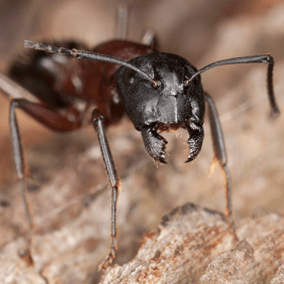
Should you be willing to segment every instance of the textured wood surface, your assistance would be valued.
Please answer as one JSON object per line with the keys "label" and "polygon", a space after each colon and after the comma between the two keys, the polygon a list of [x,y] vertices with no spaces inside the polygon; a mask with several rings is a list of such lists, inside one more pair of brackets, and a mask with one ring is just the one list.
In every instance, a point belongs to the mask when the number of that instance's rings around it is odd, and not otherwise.
{"label": "textured wood surface", "polygon": [[[186,204],[163,217],[161,224],[155,229],[145,234],[140,242],[140,247],[136,256],[129,262],[123,265],[115,265],[107,269],[100,282],[104,284],[111,283],[249,283],[283,283],[284,279],[283,267],[284,259],[284,216],[273,213],[255,218],[246,218],[237,223],[237,234],[240,241],[235,241],[227,224],[224,220],[224,216],[220,213],[191,204]],[[17,254],[17,250],[21,245],[21,240],[14,241],[2,249],[0,257],[0,279],[6,283],[93,283],[88,281],[92,271],[99,263],[97,257],[101,252],[102,241],[94,239],[94,235],[98,236],[99,227],[90,226],[86,220],[91,220],[90,212],[85,212],[76,221],[55,233],[35,237],[33,250],[35,266],[30,268]]]}
{"label": "textured wood surface", "polygon": [[163,221],[157,229],[145,235],[140,248],[134,259],[127,264],[109,269],[100,283],[106,284],[111,283],[201,283],[205,284],[224,283],[284,283],[283,267],[284,257],[284,217],[276,214],[271,214],[261,217],[252,219],[250,218],[244,219],[237,225],[237,234],[240,239],[239,243],[235,241],[224,219],[222,214],[198,207],[193,204],[186,204],[164,217]]}

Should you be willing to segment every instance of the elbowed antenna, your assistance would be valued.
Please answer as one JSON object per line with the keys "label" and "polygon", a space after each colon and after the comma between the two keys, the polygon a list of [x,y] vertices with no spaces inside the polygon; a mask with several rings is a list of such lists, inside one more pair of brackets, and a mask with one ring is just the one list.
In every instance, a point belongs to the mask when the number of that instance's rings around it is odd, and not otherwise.
{"label": "elbowed antenna", "polygon": [[91,60],[107,62],[116,64],[124,66],[135,71],[151,82],[154,88],[157,88],[160,84],[160,82],[152,79],[149,75],[140,69],[126,61],[120,59],[112,56],[106,55],[101,54],[88,51],[73,49],[68,49],[64,47],[58,47],[37,42],[30,41],[25,39],[24,43],[24,47],[48,52],[51,53],[64,54],[72,56],[73,58],[80,59],[87,59]]}
{"label": "elbowed antenna", "polygon": [[264,55],[261,55],[249,56],[232,58],[223,60],[217,61],[205,66],[199,70],[194,74],[187,80],[186,80],[184,84],[187,85],[196,77],[202,73],[212,68],[224,65],[238,64],[259,63],[268,63],[267,78],[267,84],[269,100],[272,109],[271,116],[276,117],[280,114],[280,111],[277,105],[274,93],[273,86],[273,73],[274,61],[272,56],[268,54]]}
{"label": "elbowed antenna", "polygon": [[271,58],[273,64],[273,60],[271,56],[269,55],[257,55],[255,56],[249,56],[232,58],[221,60],[214,62],[205,66],[192,75],[192,77],[185,81],[185,84],[187,84],[192,81],[195,77],[204,72],[215,67],[221,66],[224,65],[239,64],[258,63],[271,63]]}

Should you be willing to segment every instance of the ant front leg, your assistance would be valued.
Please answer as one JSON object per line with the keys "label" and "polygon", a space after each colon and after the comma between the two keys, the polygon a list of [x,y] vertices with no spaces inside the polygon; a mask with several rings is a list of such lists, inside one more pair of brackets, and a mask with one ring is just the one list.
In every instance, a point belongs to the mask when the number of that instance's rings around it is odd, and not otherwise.
{"label": "ant front leg", "polygon": [[227,166],[227,156],[225,146],[224,139],[218,114],[217,109],[213,100],[209,94],[205,93],[205,98],[208,104],[209,108],[209,114],[211,133],[213,144],[215,158],[217,159],[223,172],[225,177],[226,191],[226,209],[225,214],[228,220],[234,236],[236,240],[238,239],[235,230],[235,228],[232,216],[232,194],[231,179],[228,167]]}
{"label": "ant front leg", "polygon": [[111,243],[109,253],[107,257],[99,267],[99,270],[104,269],[112,262],[115,257],[115,252],[117,249],[117,233],[116,218],[117,204],[118,192],[120,188],[120,180],[117,174],[107,139],[105,134],[104,123],[104,118],[102,114],[98,110],[94,110],[92,117],[93,121],[93,125],[97,133],[102,155],[105,166],[111,187],[112,191],[111,193],[112,195],[111,218]]}

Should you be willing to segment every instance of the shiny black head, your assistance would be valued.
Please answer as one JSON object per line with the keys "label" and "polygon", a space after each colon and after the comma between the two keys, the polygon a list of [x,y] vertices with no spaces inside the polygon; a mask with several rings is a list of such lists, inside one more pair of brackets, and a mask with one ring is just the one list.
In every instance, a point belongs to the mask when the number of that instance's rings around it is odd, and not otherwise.
{"label": "shiny black head", "polygon": [[187,81],[198,71],[188,61],[183,58],[173,54],[163,53],[152,53],[140,56],[129,61],[132,64],[148,74],[157,83],[159,84],[155,85],[150,81],[136,72],[125,67],[121,67],[117,72],[116,77],[116,81],[118,93],[123,103],[126,112],[137,130],[141,131],[145,146],[150,155],[156,160],[161,162],[165,162],[165,148],[166,140],[156,132],[163,131],[175,130],[181,127],[187,129],[190,135],[188,142],[190,145],[190,154],[187,161],[193,160],[197,155],[201,147],[203,136],[203,131],[202,127],[204,116],[205,107],[203,90],[201,85],[200,76],[189,82]]}

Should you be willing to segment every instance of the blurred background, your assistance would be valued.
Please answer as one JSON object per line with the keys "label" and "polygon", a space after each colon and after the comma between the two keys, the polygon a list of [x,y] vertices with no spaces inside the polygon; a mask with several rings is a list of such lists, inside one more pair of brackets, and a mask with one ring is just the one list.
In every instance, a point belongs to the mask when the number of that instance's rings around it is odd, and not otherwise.
{"label": "blurred background", "polygon": [[[175,53],[187,59],[198,69],[214,61],[232,57],[270,53],[275,59],[274,79],[275,93],[280,109],[284,110],[284,5],[282,0],[263,0],[241,1],[221,0],[217,1],[201,0],[197,1],[177,0],[145,1],[123,1],[130,6],[128,39],[139,42],[148,27],[155,31],[161,51]],[[267,65],[262,64],[220,67],[202,74],[203,87],[214,99],[219,111],[224,133],[233,186],[233,210],[236,221],[248,216],[256,216],[270,212],[284,212],[284,127],[284,115],[273,121],[268,119],[269,109],[266,86]],[[135,254],[142,234],[157,226],[162,216],[176,207],[189,201],[224,213],[225,197],[222,172],[217,167],[213,174],[208,176],[213,155],[208,118],[205,119],[205,138],[203,148],[198,158],[190,164],[186,164],[188,133],[180,130],[177,135],[171,133],[163,135],[168,140],[167,155],[168,165],[157,166],[146,153],[140,135],[127,119],[108,130],[108,136],[118,171],[122,178],[123,190],[120,195],[118,211],[120,237],[119,241],[118,264],[127,261]],[[30,174],[28,185],[31,202],[37,223],[38,234],[52,233],[81,215],[85,204],[94,200],[99,189],[106,187],[107,183],[94,130],[90,127],[68,134],[52,133],[18,110],[19,123]],[[48,1],[38,0],[0,2],[0,70],[5,73],[12,59],[23,51],[23,39],[45,41],[74,39],[85,43],[91,48],[103,42],[114,38],[116,33],[116,10],[119,2],[114,0]],[[4,246],[25,232],[23,205],[18,191],[12,157],[9,134],[8,115],[9,104],[6,98],[0,94],[0,224],[6,233],[0,237],[0,246]],[[102,206],[96,207],[104,225],[103,230],[108,236],[110,199],[108,194]],[[99,276],[93,275],[87,283],[95,283]],[[108,237],[101,246],[108,247]]]}

